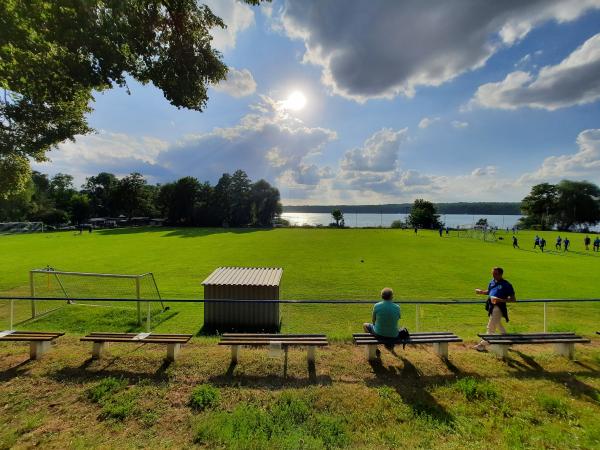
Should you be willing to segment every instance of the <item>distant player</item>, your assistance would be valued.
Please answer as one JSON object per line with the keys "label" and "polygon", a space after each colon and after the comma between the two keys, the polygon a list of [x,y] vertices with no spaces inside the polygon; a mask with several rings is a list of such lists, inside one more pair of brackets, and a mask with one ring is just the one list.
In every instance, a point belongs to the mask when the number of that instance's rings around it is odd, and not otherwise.
{"label": "distant player", "polygon": [[568,252],[569,244],[570,246],[570,241],[567,236],[564,240],[563,243],[565,253],[567,250]]}
{"label": "distant player", "polygon": [[538,235],[536,235],[535,238],[534,243],[534,247],[533,247],[534,249],[539,246],[540,242],[540,239]]}
{"label": "distant player", "polygon": [[443,229],[441,226],[439,229],[439,236],[442,237],[443,235]]}
{"label": "distant player", "polygon": [[555,249],[560,250],[561,248],[562,239],[559,234],[556,240]]}
{"label": "distant player", "polygon": [[600,252],[600,237],[597,236],[595,240],[594,241],[594,251],[599,252]]}
{"label": "distant player", "polygon": [[586,237],[584,239],[585,248],[588,252],[589,250],[589,246],[591,242],[591,241],[590,237],[586,235]]}
{"label": "distant player", "polygon": [[544,237],[540,238],[539,245],[541,251],[544,252],[544,249],[546,245],[546,242],[544,238],[542,238]]}
{"label": "distant player", "polygon": [[519,248],[518,241],[517,237],[514,234],[512,237],[513,244],[513,248]]}
{"label": "distant player", "polygon": [[416,226],[414,229],[415,236],[417,234],[418,230],[418,229]]}
{"label": "distant player", "polygon": [[445,232],[446,230],[446,235],[449,235],[449,227],[446,227]]}

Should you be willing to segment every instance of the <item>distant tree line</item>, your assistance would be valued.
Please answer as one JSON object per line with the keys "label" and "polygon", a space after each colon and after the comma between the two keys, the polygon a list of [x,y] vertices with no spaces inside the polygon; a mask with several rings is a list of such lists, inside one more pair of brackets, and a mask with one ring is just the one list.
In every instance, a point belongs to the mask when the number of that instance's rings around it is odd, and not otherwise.
{"label": "distant tree line", "polygon": [[544,183],[533,186],[529,195],[523,199],[521,208],[524,216],[520,219],[520,227],[545,230],[556,228],[560,230],[572,230],[580,228],[587,228],[600,222],[600,187],[588,181],[578,181],[564,180],[557,184]]}
{"label": "distant tree line", "polygon": [[244,171],[238,170],[232,175],[224,173],[216,185],[212,186],[207,182],[202,183],[193,177],[184,177],[174,182],[152,185],[138,172],[118,179],[114,174],[105,172],[89,177],[79,190],[74,187],[72,175],[60,173],[51,178],[34,170],[24,190],[0,200],[0,222],[13,221],[41,221],[50,225],[81,224],[93,217],[146,217],[165,218],[168,224],[176,226],[270,226],[277,215],[281,213],[280,195],[277,189],[264,180],[252,182]]}
{"label": "distant tree line", "polygon": [[[399,204],[365,205],[315,205],[283,206],[283,212],[312,213],[325,213],[329,214],[334,209],[338,209],[344,214],[366,213],[377,214],[408,214],[414,205],[410,203],[403,203]],[[521,204],[518,202],[459,202],[455,203],[436,203],[434,205],[438,214],[466,214],[473,215],[477,214],[492,215],[517,215],[521,214],[520,209]]]}

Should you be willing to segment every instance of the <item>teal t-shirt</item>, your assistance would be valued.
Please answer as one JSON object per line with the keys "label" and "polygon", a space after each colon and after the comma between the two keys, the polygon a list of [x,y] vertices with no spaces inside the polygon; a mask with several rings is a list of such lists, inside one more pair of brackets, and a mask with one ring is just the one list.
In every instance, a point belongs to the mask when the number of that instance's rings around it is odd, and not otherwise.
{"label": "teal t-shirt", "polygon": [[399,332],[398,323],[401,315],[399,306],[391,301],[381,301],[374,306],[374,313],[375,319],[374,330],[377,335],[388,337],[397,337]]}

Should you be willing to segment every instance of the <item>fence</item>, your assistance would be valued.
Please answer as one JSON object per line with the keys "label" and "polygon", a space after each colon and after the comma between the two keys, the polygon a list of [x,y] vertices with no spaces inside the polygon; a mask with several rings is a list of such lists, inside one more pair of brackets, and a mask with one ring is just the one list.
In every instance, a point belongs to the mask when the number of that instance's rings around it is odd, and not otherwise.
{"label": "fence", "polygon": [[[346,305],[370,305],[380,302],[376,300],[314,300],[300,299],[266,300],[194,299],[150,299],[142,301],[147,302],[148,310],[146,325],[147,331],[151,331],[150,303],[159,302],[166,304],[172,303],[203,304],[208,302],[229,303],[274,303],[294,305],[320,305],[337,306]],[[14,301],[55,301],[64,302],[68,300],[75,302],[111,302],[115,304],[131,302],[131,298],[109,298],[71,297],[67,298],[49,297],[13,296],[0,296],[0,301],[9,301],[9,330],[15,325],[14,316]],[[406,300],[395,302],[403,306],[415,305],[415,331],[420,331],[423,314],[422,308],[426,305],[441,305],[448,306],[452,305],[465,306],[484,305],[486,300],[456,299],[458,300]],[[512,305],[543,304],[543,332],[547,331],[548,325],[548,304],[600,303],[600,298],[595,299],[526,299],[520,300]],[[600,327],[600,320],[597,325]]]}

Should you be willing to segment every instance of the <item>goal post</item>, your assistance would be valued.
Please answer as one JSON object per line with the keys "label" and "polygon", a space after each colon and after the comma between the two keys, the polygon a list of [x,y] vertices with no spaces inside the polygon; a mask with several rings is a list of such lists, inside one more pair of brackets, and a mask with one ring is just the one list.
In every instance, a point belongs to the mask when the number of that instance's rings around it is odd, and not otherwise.
{"label": "goal post", "polygon": [[[31,303],[31,317],[34,318],[51,312],[67,305],[74,305],[136,309],[138,326],[142,324],[143,318],[142,304],[146,303],[145,314],[148,327],[151,316],[165,310],[155,278],[152,272],[140,274],[115,274],[82,272],[60,271],[49,267],[44,269],[34,269],[29,272]],[[64,299],[64,303],[58,300],[42,300],[46,298]],[[77,300],[82,298],[90,300]]]}

